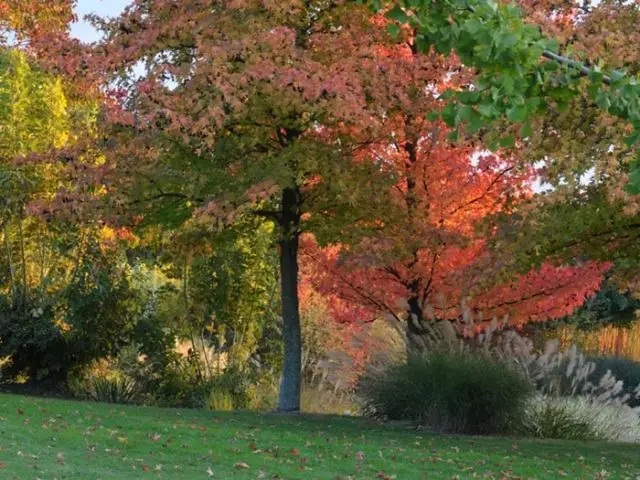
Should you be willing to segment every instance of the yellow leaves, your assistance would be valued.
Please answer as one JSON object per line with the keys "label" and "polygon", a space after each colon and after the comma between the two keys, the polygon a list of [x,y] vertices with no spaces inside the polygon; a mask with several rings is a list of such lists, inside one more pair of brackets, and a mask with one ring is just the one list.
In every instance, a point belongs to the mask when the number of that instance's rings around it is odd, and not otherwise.
{"label": "yellow leaves", "polygon": [[25,155],[44,152],[51,148],[59,148],[65,146],[69,137],[69,121],[68,104],[60,80],[45,76],[31,67],[24,54],[17,52],[4,52],[0,61],[4,65],[0,74],[0,95],[2,99],[3,107],[0,111],[0,152],[9,157]]}
{"label": "yellow leaves", "polygon": [[106,186],[102,185],[96,190],[96,195],[101,197],[107,194],[108,192]]}
{"label": "yellow leaves", "polygon": [[97,236],[98,236],[98,241],[102,244],[113,244],[116,240],[116,230],[108,226],[104,226],[99,229]]}
{"label": "yellow leaves", "polygon": [[0,2],[0,13],[2,16],[3,23],[7,22],[10,30],[17,30],[17,34],[24,35],[51,34],[65,28],[68,23],[74,19],[73,8],[73,3],[67,0],[50,0],[44,1],[22,0],[12,0],[8,2]]}
{"label": "yellow leaves", "polygon": [[56,327],[63,333],[67,333],[71,331],[72,330],[72,326],[68,323],[61,319],[56,319],[55,322]]}

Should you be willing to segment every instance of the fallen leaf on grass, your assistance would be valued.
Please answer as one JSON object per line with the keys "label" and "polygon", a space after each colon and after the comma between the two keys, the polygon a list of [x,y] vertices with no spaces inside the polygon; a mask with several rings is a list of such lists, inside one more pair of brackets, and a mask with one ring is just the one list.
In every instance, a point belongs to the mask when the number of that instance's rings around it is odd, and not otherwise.
{"label": "fallen leaf on grass", "polygon": [[355,453],[355,457],[356,459],[361,461],[364,460],[365,456],[364,452],[360,451],[359,451]]}
{"label": "fallen leaf on grass", "polygon": [[232,466],[236,469],[248,469],[249,467],[249,465],[247,463],[243,462],[237,462]]}
{"label": "fallen leaf on grass", "polygon": [[214,474],[213,470],[209,467],[206,472],[209,477],[213,477],[214,475]]}
{"label": "fallen leaf on grass", "polygon": [[153,442],[160,440],[161,436],[161,434],[155,433],[151,435],[150,434],[148,438],[152,441],[155,441]]}

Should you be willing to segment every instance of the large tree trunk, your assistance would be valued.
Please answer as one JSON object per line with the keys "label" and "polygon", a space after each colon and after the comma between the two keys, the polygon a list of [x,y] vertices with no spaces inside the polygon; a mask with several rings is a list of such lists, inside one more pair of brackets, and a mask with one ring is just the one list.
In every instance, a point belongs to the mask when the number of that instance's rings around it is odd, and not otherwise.
{"label": "large tree trunk", "polygon": [[284,348],[284,363],[279,396],[279,411],[286,413],[300,412],[301,358],[301,333],[298,294],[298,265],[297,261],[299,240],[300,208],[300,191],[296,188],[285,188],[282,194],[281,225],[282,229],[280,241],[281,297],[282,305]]}
{"label": "large tree trunk", "polygon": [[407,312],[407,355],[418,355],[424,353],[425,347],[425,336],[427,332],[424,325],[424,313],[420,301],[416,295],[412,295],[407,299],[409,308]]}

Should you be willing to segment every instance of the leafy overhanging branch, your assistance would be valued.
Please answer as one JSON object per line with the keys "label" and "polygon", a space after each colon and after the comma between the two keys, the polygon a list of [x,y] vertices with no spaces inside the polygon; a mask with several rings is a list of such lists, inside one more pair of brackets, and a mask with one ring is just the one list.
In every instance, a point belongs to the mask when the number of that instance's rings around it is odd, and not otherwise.
{"label": "leafy overhanging branch", "polygon": [[[579,93],[576,83],[578,77],[588,77],[588,94],[599,108],[630,123],[634,130],[624,141],[631,147],[640,141],[640,84],[636,78],[615,70],[606,76],[599,66],[590,67],[581,62],[559,54],[557,42],[546,38],[538,27],[525,23],[519,7],[491,0],[397,0],[391,9],[392,2],[369,0],[371,7],[377,11],[386,10],[387,17],[397,22],[389,26],[390,33],[397,36],[401,34],[403,24],[411,27],[417,49],[424,51],[433,48],[445,55],[456,53],[464,64],[477,70],[478,74],[473,87],[467,90],[445,92],[444,97],[452,100],[440,116],[450,125],[458,128],[464,123],[467,132],[472,133],[503,118],[522,126],[521,133],[525,138],[532,134],[531,119],[547,110],[550,104],[564,106]],[[640,151],[631,167],[627,188],[630,193],[640,194]],[[510,135],[495,139],[492,147],[513,145],[514,138]]]}

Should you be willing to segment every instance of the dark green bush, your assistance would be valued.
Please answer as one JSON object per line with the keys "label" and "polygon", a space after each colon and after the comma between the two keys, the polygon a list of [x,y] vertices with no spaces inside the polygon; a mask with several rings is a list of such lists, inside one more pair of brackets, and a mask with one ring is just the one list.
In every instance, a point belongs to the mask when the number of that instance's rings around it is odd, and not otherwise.
{"label": "dark green bush", "polygon": [[596,385],[600,378],[605,375],[608,370],[613,374],[617,380],[621,380],[624,385],[624,393],[628,394],[631,398],[627,403],[633,407],[640,406],[640,398],[635,397],[635,390],[640,384],[640,362],[618,357],[596,357],[586,359],[594,363],[596,367],[593,373],[589,376],[589,380]]}
{"label": "dark green bush", "polygon": [[45,378],[56,381],[63,381],[68,367],[73,361],[68,344],[60,329],[55,324],[55,310],[49,305],[43,305],[30,298],[18,297],[13,299],[0,294],[0,357],[7,357],[11,360],[2,366],[2,373],[3,381],[9,381],[20,375],[26,376],[31,383]]}
{"label": "dark green bush", "polygon": [[[197,358],[191,356],[184,358],[174,357],[169,363],[163,364],[159,362],[148,375],[148,381],[144,382],[144,389],[155,399],[154,403],[160,406],[171,407],[201,408],[205,406],[212,386],[210,381],[202,378],[197,362]],[[138,378],[145,373],[143,369],[133,378]]]}
{"label": "dark green bush", "polygon": [[531,391],[530,383],[507,363],[481,353],[435,352],[422,357],[411,357],[406,363],[392,366],[380,377],[363,378],[361,392],[364,399],[364,413],[386,419],[418,422],[440,431],[467,433],[496,433],[505,431],[512,420],[520,414]]}
{"label": "dark green bush", "polygon": [[95,401],[108,403],[121,404],[130,404],[137,403],[139,392],[135,382],[125,377],[107,378],[109,377],[95,377],[90,380],[90,390],[88,393],[88,397]]}

